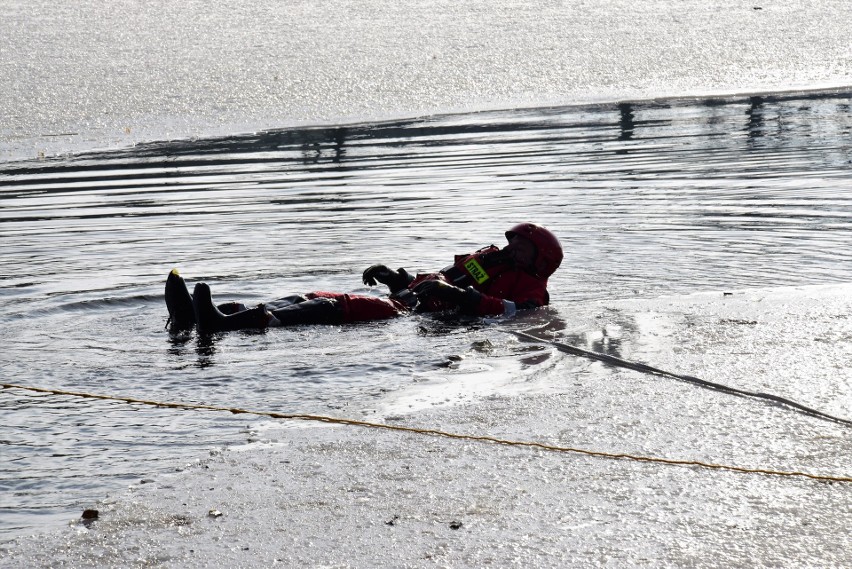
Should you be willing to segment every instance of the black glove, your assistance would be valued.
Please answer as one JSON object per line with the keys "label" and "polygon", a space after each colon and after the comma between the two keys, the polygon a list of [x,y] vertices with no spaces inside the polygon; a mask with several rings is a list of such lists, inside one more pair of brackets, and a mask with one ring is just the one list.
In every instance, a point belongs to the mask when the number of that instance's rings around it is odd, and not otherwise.
{"label": "black glove", "polygon": [[512,255],[507,250],[508,246],[501,249],[483,254],[479,258],[479,262],[485,269],[499,264],[511,264],[513,261]]}
{"label": "black glove", "polygon": [[433,297],[439,300],[461,306],[466,304],[468,294],[467,290],[452,285],[440,280],[427,280],[417,285],[412,291],[420,297],[427,298]]}
{"label": "black glove", "polygon": [[412,291],[419,297],[426,299],[432,297],[445,302],[457,305],[463,312],[471,314],[476,314],[481,298],[481,293],[470,287],[463,289],[440,280],[427,280],[417,285]]}
{"label": "black glove", "polygon": [[370,286],[375,286],[377,282],[387,285],[390,289],[390,293],[395,293],[406,288],[413,279],[402,267],[397,271],[393,271],[389,269],[384,265],[377,264],[370,267],[363,272],[363,284]]}

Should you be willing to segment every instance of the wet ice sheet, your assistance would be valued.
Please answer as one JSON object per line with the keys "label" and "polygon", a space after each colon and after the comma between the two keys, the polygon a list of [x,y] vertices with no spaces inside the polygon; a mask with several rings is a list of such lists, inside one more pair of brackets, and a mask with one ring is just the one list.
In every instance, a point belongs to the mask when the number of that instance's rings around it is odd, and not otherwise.
{"label": "wet ice sheet", "polygon": [[848,2],[791,0],[766,2],[680,0],[675,2],[620,0],[580,2],[532,3],[515,0],[439,1],[395,4],[374,0],[320,2],[260,0],[244,5],[157,1],[134,4],[73,0],[6,1],[0,23],[0,160],[133,144],[142,141],[228,134],[301,124],[336,123],[444,112],[646,98],[667,95],[770,91],[849,84],[848,30],[852,27],[852,6]]}
{"label": "wet ice sheet", "polygon": [[[263,430],[263,440],[246,448],[213,455],[178,474],[165,475],[97,505],[102,518],[88,528],[78,523],[56,536],[18,541],[5,552],[12,563],[111,567],[159,564],[169,567],[217,565],[420,566],[437,564],[458,567],[529,565],[544,567],[587,566],[845,566],[852,562],[847,531],[852,519],[846,484],[613,460],[349,427],[319,427],[299,422]],[[553,351],[564,372],[542,376],[534,394],[506,396],[492,393],[460,405],[435,405],[405,416],[396,408],[377,409],[374,419],[410,426],[600,450],[755,467],[849,476],[850,429],[777,407],[700,389],[695,386],[571,358]],[[560,334],[562,340],[744,388],[760,387],[821,408],[849,414],[852,305],[849,285],[697,295],[651,301],[604,302],[580,311],[576,329]]]}
{"label": "wet ice sheet", "polygon": [[[430,171],[404,162],[372,170],[358,185],[385,185],[398,195],[400,184],[421,184],[429,173],[431,188],[443,191],[426,221],[418,204],[388,224],[385,192],[374,202],[340,190],[336,208],[316,195],[330,186],[352,183],[316,168],[317,177],[297,182],[315,189],[287,202],[277,193],[288,184],[260,164],[227,165],[205,177],[204,166],[182,179],[187,164],[169,165],[154,182],[188,181],[182,192],[127,191],[124,183],[46,200],[59,216],[20,202],[23,223],[3,235],[5,266],[14,283],[2,292],[12,317],[4,323],[5,371],[27,382],[175,398],[202,396],[214,400],[339,407],[340,399],[372,397],[375,385],[396,385],[400,356],[407,371],[434,362],[421,356],[432,344],[411,351],[382,335],[380,365],[336,365],[323,347],[302,351],[290,370],[302,380],[279,399],[270,388],[282,373],[275,366],[283,338],[307,339],[300,333],[263,337],[232,336],[214,346],[197,343],[168,345],[162,334],[161,279],[173,262],[183,263],[192,277],[213,277],[224,292],[262,301],[279,288],[327,285],[350,289],[364,263],[395,256],[401,244],[428,269],[445,261],[445,252],[480,244],[457,221],[471,221],[452,194],[457,186],[503,200],[477,230],[490,231],[522,212],[580,238],[581,247],[558,277],[561,310],[574,311],[569,296],[657,291],[659,271],[667,272],[664,287],[710,288],[793,282],[835,282],[847,275],[848,212],[843,195],[849,161],[841,102],[825,113],[818,103],[802,122],[792,108],[742,99],[726,116],[675,112],[675,120],[652,104],[588,115],[609,132],[579,141],[589,148],[550,153],[546,141],[519,152],[554,157],[554,162],[529,163],[491,138],[459,149],[475,155],[440,154]],[[785,2],[762,6],[732,2],[595,2],[545,6],[517,2],[378,4],[371,2],[293,3],[259,2],[235,8],[185,3],[110,4],[68,2],[4,2],[0,30],[0,160],[158,139],[264,129],[292,124],[349,121],[474,108],[500,108],[714,91],[776,91],[849,81],[848,2]],[[25,498],[3,504],[26,518],[23,527],[43,527],[86,495],[101,496],[104,488],[168,469],[173,456],[253,437],[235,417],[196,420],[184,416],[5,393],[4,421],[13,413],[26,436],[4,480]],[[683,132],[733,141],[721,152],[673,162],[670,152],[654,152],[662,127],[679,140],[672,147],[691,153]],[[333,168],[335,137],[305,140],[302,158]],[[330,280],[317,280],[328,265],[315,252],[330,241],[350,243]],[[295,227],[302,241],[289,267],[269,267],[264,260],[271,249],[292,244]],[[694,164],[727,165],[740,178],[721,182],[731,193],[691,199],[701,190],[715,192],[721,181]],[[435,395],[459,375],[433,378],[438,389],[409,394],[405,405],[428,406],[447,398]],[[410,240],[415,219],[425,235],[438,230],[447,238],[446,250]],[[495,386],[471,373],[471,388],[453,395],[458,401],[494,392]],[[352,380],[325,390],[327,377],[362,377],[367,370],[373,382],[365,389]],[[544,187],[548,201],[518,200],[518,188]],[[574,193],[565,212],[550,205],[566,187]],[[361,343],[335,337],[348,356],[365,352]],[[381,156],[353,148],[354,164]],[[298,202],[305,196],[305,210],[313,209],[309,232]],[[500,390],[526,388],[501,375]],[[815,163],[836,165],[818,173],[808,169]],[[769,216],[787,226],[767,231]],[[452,211],[453,235],[446,237],[447,213]],[[591,343],[605,340],[598,330],[587,333]],[[301,155],[295,142],[283,161]],[[441,356],[458,351],[438,341]],[[696,174],[681,194],[686,170]],[[664,212],[675,202],[682,217]],[[277,215],[263,219],[271,203]],[[272,192],[243,191],[256,185]],[[308,369],[319,359],[323,372]],[[651,315],[641,325],[660,324]],[[4,514],[2,524],[19,525]],[[460,123],[482,122],[465,115]]]}
{"label": "wet ice sheet", "polygon": [[[618,343],[617,332],[661,322],[649,316],[633,322],[584,320],[588,301],[785,284],[836,283],[850,281],[850,202],[847,133],[850,123],[848,96],[810,94],[803,97],[743,97],[497,112],[331,128],[288,129],[247,136],[146,145],[124,151],[10,164],[4,169],[0,237],[5,247],[0,361],[7,376],[22,384],[154,399],[287,411],[363,413],[376,408],[376,401],[401,386],[411,386],[395,402],[397,412],[548,385],[540,377],[566,362],[492,329],[416,318],[330,329],[311,327],[230,334],[217,338],[171,337],[164,331],[163,278],[177,264],[188,279],[210,281],[218,298],[236,298],[249,303],[316,288],[378,294],[360,285],[360,270],[380,260],[417,271],[444,267],[450,255],[503,239],[502,232],[520,219],[535,219],[553,229],[568,246],[567,260],[550,281],[552,307],[533,316],[608,350]],[[0,533],[6,536],[51,528],[86,504],[129,482],[171,470],[175,460],[256,438],[241,416],[184,413],[4,390],[0,402],[5,430],[0,486]],[[520,317],[506,326],[539,326]],[[736,323],[717,323],[721,330],[737,329]]]}

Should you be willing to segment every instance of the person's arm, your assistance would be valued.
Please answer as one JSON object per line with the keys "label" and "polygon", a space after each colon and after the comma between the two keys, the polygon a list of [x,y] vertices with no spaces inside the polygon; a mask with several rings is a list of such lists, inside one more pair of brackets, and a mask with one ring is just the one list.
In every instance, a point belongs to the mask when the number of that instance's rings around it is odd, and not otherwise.
{"label": "person's arm", "polygon": [[491,315],[497,315],[512,316],[519,310],[528,310],[538,308],[543,306],[547,303],[546,299],[542,300],[537,298],[529,298],[522,301],[513,301],[492,296],[485,295],[480,293],[480,299],[476,309],[476,313],[482,316]]}
{"label": "person's arm", "polygon": [[426,298],[432,296],[446,302],[457,305],[462,312],[469,314],[481,316],[494,316],[499,315],[512,316],[519,310],[526,310],[540,307],[548,303],[546,288],[537,287],[523,295],[524,299],[519,301],[515,301],[485,294],[478,291],[472,287],[460,288],[440,280],[427,280],[416,286],[413,290],[417,295]]}
{"label": "person's arm", "polygon": [[470,286],[466,288],[458,287],[441,280],[427,280],[414,287],[413,292],[423,298],[433,297],[458,306],[462,312],[479,316],[511,316],[519,310],[529,310],[546,305],[550,301],[547,289],[547,283],[530,276],[521,276],[514,284],[505,296],[494,296],[481,292]]}

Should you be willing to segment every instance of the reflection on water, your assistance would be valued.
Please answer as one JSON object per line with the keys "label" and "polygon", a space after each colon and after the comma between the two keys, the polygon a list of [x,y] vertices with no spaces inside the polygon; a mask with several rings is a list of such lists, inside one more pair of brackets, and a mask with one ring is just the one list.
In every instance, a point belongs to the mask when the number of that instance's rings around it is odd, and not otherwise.
{"label": "reflection on water", "polygon": [[[621,132],[620,131],[619,140],[623,141],[632,139],[634,131],[634,120],[633,105],[629,103],[620,103],[618,107],[620,115],[620,120],[619,124]],[[624,149],[618,152],[625,153],[628,152]]]}
{"label": "reflection on water", "polygon": [[[368,413],[388,390],[401,390],[449,362],[521,360],[529,382],[556,372],[552,353],[510,343],[481,322],[451,322],[421,317],[347,327],[309,327],[208,337],[170,337],[164,330],[163,282],[170,268],[179,266],[187,280],[215,282],[216,297],[253,303],[316,289],[371,292],[360,284],[360,271],[377,261],[419,272],[445,267],[452,255],[501,241],[505,230],[521,220],[537,221],[553,229],[566,247],[566,261],[550,282],[553,307],[535,316],[501,325],[561,334],[562,340],[620,357],[634,325],[611,314],[598,329],[577,329],[571,318],[578,308],[596,300],[754,287],[843,282],[851,277],[852,213],[849,94],[802,97],[759,97],[701,101],[660,101],[442,116],[406,121],[264,132],[218,139],[151,143],[120,151],[0,165],[0,233],[4,269],[0,287],[4,374],[15,383],[154,399],[294,412]],[[4,421],[0,532],[10,535],[75,510],[127,482],[193,459],[212,447],[246,441],[248,420],[219,414],[186,413],[39,396],[7,390],[0,392]]]}

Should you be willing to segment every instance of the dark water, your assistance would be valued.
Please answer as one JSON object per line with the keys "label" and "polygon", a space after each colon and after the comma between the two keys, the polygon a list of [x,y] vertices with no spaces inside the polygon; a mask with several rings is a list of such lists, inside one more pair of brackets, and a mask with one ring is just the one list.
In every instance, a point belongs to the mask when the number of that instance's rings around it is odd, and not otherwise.
{"label": "dark water", "polygon": [[[387,393],[401,390],[489,345],[479,362],[523,359],[522,381],[532,381],[554,369],[506,343],[479,322],[452,324],[419,317],[347,327],[278,329],[260,333],[235,333],[208,340],[166,334],[162,288],[166,273],[177,265],[188,281],[207,280],[217,298],[256,302],[314,289],[368,292],[360,283],[360,272],[375,261],[427,272],[446,265],[452,255],[501,241],[503,232],[519,221],[536,221],[554,230],[566,248],[566,262],[551,281],[551,308],[501,325],[519,328],[546,323],[570,330],[575,307],[604,299],[660,296],[700,291],[848,282],[852,276],[852,166],[850,93],[655,102],[440,116],[408,121],[275,131],[218,139],[153,143],[120,151],[0,165],[2,372],[3,382],[165,401],[179,401],[287,412],[368,415]],[[1,391],[0,538],[52,527],[114,490],[200,458],[211,449],[257,439],[258,422],[238,415],[176,411],[6,389]]]}

